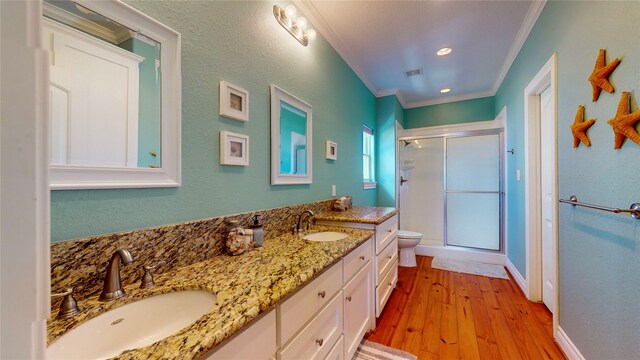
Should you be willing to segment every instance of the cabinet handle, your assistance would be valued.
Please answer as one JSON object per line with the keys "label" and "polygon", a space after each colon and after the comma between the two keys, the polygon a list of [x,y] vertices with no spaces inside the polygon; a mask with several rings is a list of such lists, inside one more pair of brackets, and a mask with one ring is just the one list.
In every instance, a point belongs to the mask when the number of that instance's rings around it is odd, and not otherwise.
{"label": "cabinet handle", "polygon": [[391,255],[386,256],[389,258],[387,259],[392,259],[393,256]]}
{"label": "cabinet handle", "polygon": [[391,229],[387,230],[389,233],[392,233],[393,231],[394,230]]}
{"label": "cabinet handle", "polygon": [[351,296],[347,296],[349,297],[346,297],[346,300],[350,302],[352,301],[352,297]]}
{"label": "cabinet handle", "polygon": [[391,288],[393,286],[392,282],[389,282],[388,284]]}
{"label": "cabinet handle", "polygon": [[321,347],[323,344],[323,340],[322,338],[320,339],[316,339],[316,343]]}
{"label": "cabinet handle", "polygon": [[365,260],[365,256],[360,256],[359,259],[361,260]]}
{"label": "cabinet handle", "polygon": [[326,293],[323,289],[323,291],[318,292],[318,296],[319,296],[324,299],[326,295]]}

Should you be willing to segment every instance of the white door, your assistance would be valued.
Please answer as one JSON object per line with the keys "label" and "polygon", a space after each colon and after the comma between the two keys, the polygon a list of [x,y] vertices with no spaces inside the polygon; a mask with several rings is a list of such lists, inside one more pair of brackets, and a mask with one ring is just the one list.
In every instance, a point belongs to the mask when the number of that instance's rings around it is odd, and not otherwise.
{"label": "white door", "polygon": [[556,231],[553,212],[555,204],[554,200],[555,164],[555,136],[551,136],[555,133],[553,117],[554,117],[552,102],[551,88],[547,87],[540,96],[541,116],[540,130],[541,134],[540,154],[541,168],[541,226],[542,258],[542,293],[543,302],[552,313],[555,311],[553,297],[555,293],[556,265],[555,237]]}

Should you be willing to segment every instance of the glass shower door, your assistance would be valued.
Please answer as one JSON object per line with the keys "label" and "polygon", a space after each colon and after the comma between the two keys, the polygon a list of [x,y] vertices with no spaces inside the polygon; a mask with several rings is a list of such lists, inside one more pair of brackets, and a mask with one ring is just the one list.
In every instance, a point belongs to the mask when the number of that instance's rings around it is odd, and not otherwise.
{"label": "glass shower door", "polygon": [[499,251],[501,243],[501,225],[500,221],[501,207],[501,167],[500,134],[447,138],[445,154],[445,234],[446,244],[450,246],[457,246]]}

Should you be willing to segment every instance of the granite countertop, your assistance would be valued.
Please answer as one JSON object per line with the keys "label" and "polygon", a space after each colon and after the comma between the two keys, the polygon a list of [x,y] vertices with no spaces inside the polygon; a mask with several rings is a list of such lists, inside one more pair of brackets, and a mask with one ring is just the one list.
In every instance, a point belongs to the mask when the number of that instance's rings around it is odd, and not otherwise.
{"label": "granite countertop", "polygon": [[325,226],[315,226],[311,232],[328,231],[338,231],[348,233],[348,239],[329,242],[309,242],[296,235],[284,235],[265,241],[264,246],[238,256],[219,255],[207,260],[155,275],[156,286],[148,289],[139,289],[139,282],[124,285],[126,295],[122,298],[108,303],[100,302],[97,298],[77,300],[81,313],[72,318],[63,320],[54,319],[58,312],[53,313],[47,324],[47,343],[50,344],[66,332],[80,324],[105,312],[131,302],[157,294],[185,290],[207,290],[217,295],[217,302],[207,313],[193,324],[177,333],[151,345],[122,354],[116,359],[194,359],[205,354],[294,292],[373,235],[373,231]]}
{"label": "granite countertop", "polygon": [[355,206],[350,209],[345,211],[328,211],[317,214],[313,217],[317,220],[364,223],[379,225],[380,224],[397,213],[397,209],[392,207],[377,207]]}

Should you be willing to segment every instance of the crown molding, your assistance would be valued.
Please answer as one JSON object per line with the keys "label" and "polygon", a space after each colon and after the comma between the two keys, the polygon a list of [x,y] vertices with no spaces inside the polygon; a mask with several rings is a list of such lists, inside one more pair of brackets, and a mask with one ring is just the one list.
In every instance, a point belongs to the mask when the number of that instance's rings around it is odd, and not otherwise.
{"label": "crown molding", "polygon": [[526,15],[507,55],[492,89],[492,97],[497,92],[508,72],[529,35],[548,0],[533,0]]}
{"label": "crown molding", "polygon": [[441,98],[421,100],[417,101],[409,102],[405,108],[406,109],[434,105],[447,103],[468,100],[481,98],[490,97],[496,94],[490,90],[484,91],[454,96],[450,96]]}
{"label": "crown molding", "polygon": [[293,0],[293,2],[298,8],[307,18],[313,24],[316,29],[335,50],[355,73],[374,96],[378,91],[366,75],[357,59],[345,44],[341,38],[333,29],[323,17],[311,1]]}
{"label": "crown molding", "polygon": [[376,92],[375,95],[378,98],[393,95],[395,95],[398,100],[402,106],[402,107],[406,109],[407,103],[401,93],[397,88],[391,88],[393,89],[389,89],[381,90]]}

